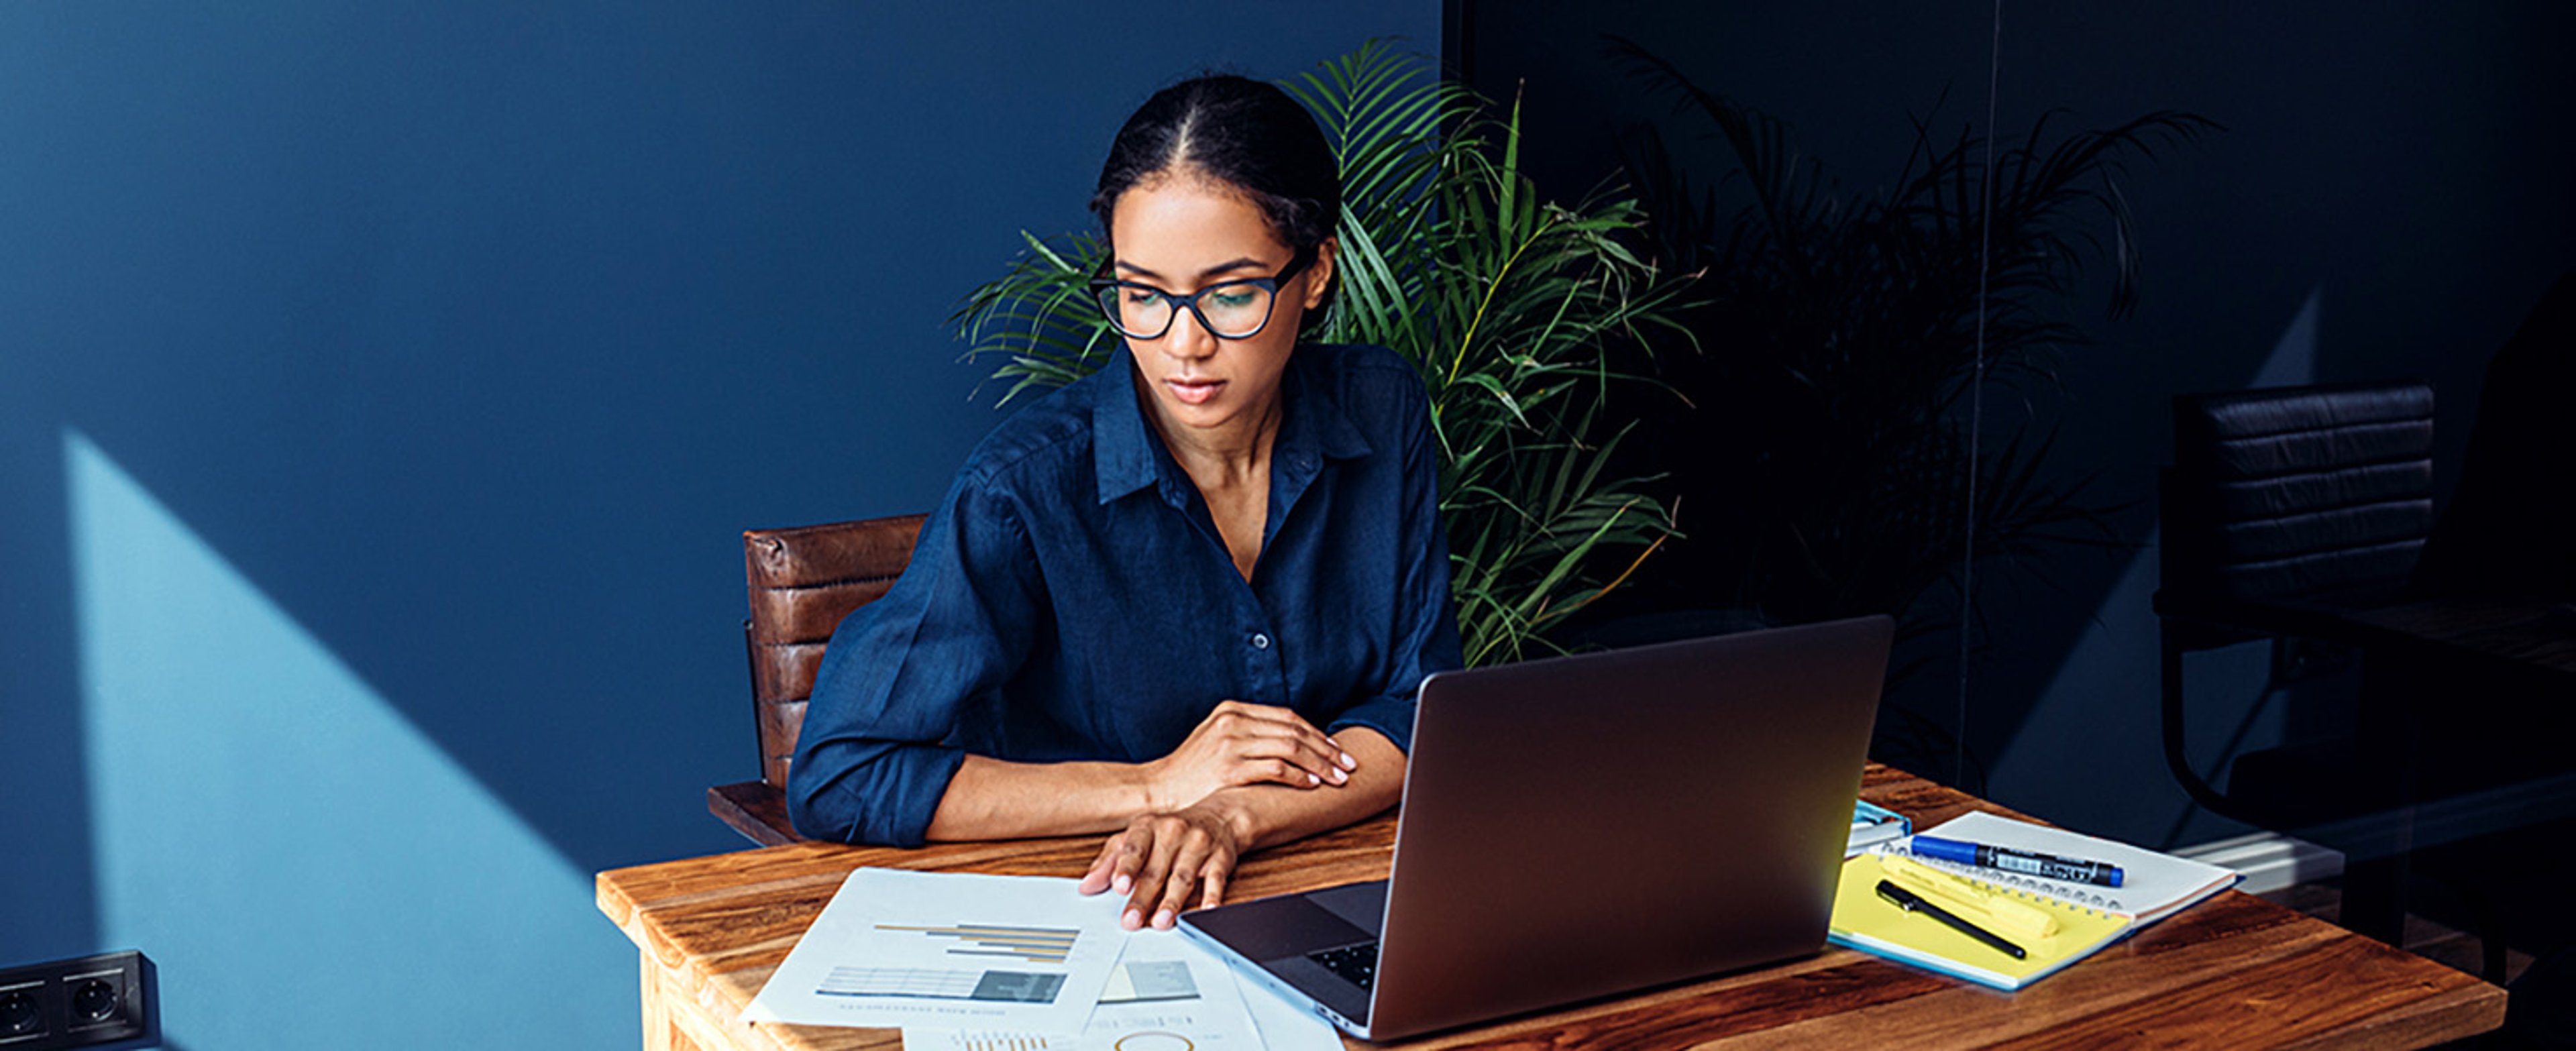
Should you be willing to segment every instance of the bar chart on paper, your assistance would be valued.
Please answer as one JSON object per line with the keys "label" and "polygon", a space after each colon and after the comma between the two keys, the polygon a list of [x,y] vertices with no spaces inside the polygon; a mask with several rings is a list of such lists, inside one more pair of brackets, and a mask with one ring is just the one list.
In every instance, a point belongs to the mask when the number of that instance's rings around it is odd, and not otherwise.
{"label": "bar chart on paper", "polygon": [[745,1017],[810,1024],[923,1027],[1071,1037],[1079,1033],[1109,977],[1123,945],[1115,901],[1079,895],[1071,880],[862,869],[853,873],[764,987]]}
{"label": "bar chart on paper", "polygon": [[953,939],[955,943],[945,950],[949,955],[1009,957],[1027,961],[1062,964],[1078,942],[1079,929],[1013,926],[993,924],[962,924],[946,927],[932,927],[877,924],[875,930],[918,933],[933,939]]}
{"label": "bar chart on paper", "polygon": [[[1064,985],[1064,975],[993,967],[987,969],[853,966],[833,966],[816,989],[817,995],[851,997],[896,997],[1026,1003],[1052,1003]],[[945,927],[875,924],[873,930],[916,935],[948,942],[941,948],[946,955],[961,957],[996,957],[1006,961],[1060,965],[1069,958],[1079,939],[1079,929],[1032,927],[992,924],[959,924]]]}
{"label": "bar chart on paper", "polygon": [[[1264,1051],[1266,1031],[1255,1026],[1241,992],[1223,963],[1170,933],[1140,932],[1126,936],[1122,957],[1102,989],[1085,1028],[1078,1035],[1046,1034],[989,1029],[940,1032],[927,1027],[905,1027],[902,1040],[909,1051]],[[1299,1044],[1293,1024],[1280,1029],[1285,1042],[1266,1046],[1337,1051],[1343,1046],[1329,1027],[1317,1022],[1324,1039]]]}

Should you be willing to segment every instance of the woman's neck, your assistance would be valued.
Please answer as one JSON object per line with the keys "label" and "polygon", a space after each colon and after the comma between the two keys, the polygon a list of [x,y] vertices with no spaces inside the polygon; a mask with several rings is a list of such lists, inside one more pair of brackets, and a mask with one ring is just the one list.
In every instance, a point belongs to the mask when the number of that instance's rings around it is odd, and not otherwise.
{"label": "woman's neck", "polygon": [[1135,395],[1146,408],[1145,416],[1172,456],[1204,493],[1250,481],[1266,481],[1266,470],[1283,414],[1282,398],[1276,393],[1265,403],[1215,428],[1193,428],[1174,420],[1140,375],[1130,375]]}

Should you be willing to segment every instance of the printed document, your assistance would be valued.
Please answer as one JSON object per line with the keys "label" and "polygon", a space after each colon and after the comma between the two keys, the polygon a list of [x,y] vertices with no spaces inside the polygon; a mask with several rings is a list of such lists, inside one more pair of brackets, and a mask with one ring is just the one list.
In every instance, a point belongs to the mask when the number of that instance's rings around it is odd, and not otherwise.
{"label": "printed document", "polygon": [[1234,979],[1268,1051],[1342,1051],[1345,1046],[1338,1029],[1311,1010],[1288,1002],[1269,990],[1244,979],[1237,971]]}
{"label": "printed document", "polygon": [[1126,948],[1086,1027],[1078,1037],[1066,1037],[992,1029],[949,1031],[907,1026],[902,1035],[907,1051],[1263,1051],[1265,1044],[1231,972],[1222,962],[1173,933],[1147,930],[1126,935]]}
{"label": "printed document", "polygon": [[851,874],[746,1010],[744,1020],[820,1025],[1002,1031],[1052,1037],[1081,1035],[1111,977],[1127,937],[1117,922],[1124,896],[1080,896],[1074,879],[917,872],[862,867]]}

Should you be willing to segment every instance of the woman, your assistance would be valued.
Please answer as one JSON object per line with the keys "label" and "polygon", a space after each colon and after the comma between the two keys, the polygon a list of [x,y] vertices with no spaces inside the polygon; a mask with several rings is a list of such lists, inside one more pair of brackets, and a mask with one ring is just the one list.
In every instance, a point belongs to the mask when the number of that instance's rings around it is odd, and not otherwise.
{"label": "woman", "polygon": [[1240,853],[1359,821],[1389,808],[1401,793],[1415,689],[1428,673],[1462,664],[1437,501],[1437,462],[1423,386],[1407,364],[1386,350],[1298,343],[1333,294],[1340,195],[1335,158],[1312,118],[1277,87],[1215,75],[1158,92],[1120,129],[1091,205],[1108,232],[1112,268],[1095,286],[1125,341],[1102,370],[1007,419],[978,446],[921,532],[910,566],[887,596],[849,616],[828,646],[791,768],[788,805],[797,828],[813,838],[894,844],[1111,832],[1081,889],[1128,895],[1124,926],[1169,928],[1182,907],[1218,904]]}

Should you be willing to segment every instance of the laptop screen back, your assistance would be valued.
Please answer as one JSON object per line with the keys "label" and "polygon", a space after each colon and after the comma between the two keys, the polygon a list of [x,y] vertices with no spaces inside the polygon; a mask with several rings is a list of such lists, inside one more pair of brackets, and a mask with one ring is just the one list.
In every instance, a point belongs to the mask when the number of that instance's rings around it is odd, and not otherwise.
{"label": "laptop screen back", "polygon": [[1821,948],[1893,632],[1888,617],[1867,618],[1435,675],[1421,692],[1368,1028],[1380,1040],[1810,953]]}

